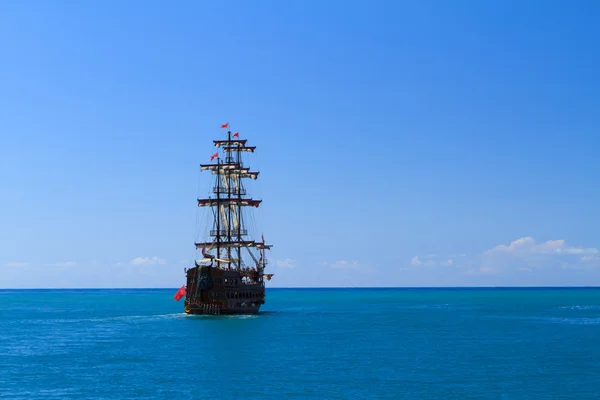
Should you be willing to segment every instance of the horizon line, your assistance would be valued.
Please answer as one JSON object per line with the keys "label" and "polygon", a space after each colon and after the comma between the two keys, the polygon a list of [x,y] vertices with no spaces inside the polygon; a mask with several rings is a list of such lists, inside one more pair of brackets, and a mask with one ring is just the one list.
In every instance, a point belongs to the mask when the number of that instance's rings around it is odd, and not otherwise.
{"label": "horizon line", "polygon": [[[303,287],[271,287],[266,289],[283,289],[287,290],[291,289],[296,290],[333,289],[354,289],[358,290],[365,289],[533,289],[537,288],[541,289],[548,288],[600,288],[600,285],[569,285],[565,286],[561,285],[518,286],[504,286],[500,285],[490,286],[325,286]],[[49,287],[10,288],[0,288],[0,291],[15,290],[176,290],[180,287],[100,287],[96,288],[86,287],[59,287],[55,288]]]}

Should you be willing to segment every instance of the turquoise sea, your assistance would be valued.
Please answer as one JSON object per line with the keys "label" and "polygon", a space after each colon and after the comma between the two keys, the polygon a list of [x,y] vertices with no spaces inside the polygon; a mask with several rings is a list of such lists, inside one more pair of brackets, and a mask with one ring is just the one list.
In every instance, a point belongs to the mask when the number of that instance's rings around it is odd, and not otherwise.
{"label": "turquoise sea", "polygon": [[520,399],[600,399],[600,289],[267,289],[267,302],[259,316],[185,316],[182,303],[173,301],[174,290],[0,290],[0,398],[5,399],[322,399]]}

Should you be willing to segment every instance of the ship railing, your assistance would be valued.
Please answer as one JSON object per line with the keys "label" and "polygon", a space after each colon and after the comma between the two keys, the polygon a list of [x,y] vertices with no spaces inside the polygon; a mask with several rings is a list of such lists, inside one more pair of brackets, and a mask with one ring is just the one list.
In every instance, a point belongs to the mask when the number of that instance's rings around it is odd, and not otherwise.
{"label": "ship railing", "polygon": [[[210,235],[213,236],[217,236],[218,232],[220,232],[219,235],[224,236],[228,234],[228,230],[224,229],[220,230],[210,230]],[[229,232],[232,236],[237,236],[238,234],[238,230],[236,229],[231,229]],[[245,229],[240,229],[239,232],[240,235],[247,235],[247,230]]]}
{"label": "ship railing", "polygon": [[229,155],[225,157],[225,162],[228,163],[235,163],[236,161],[233,156]]}
{"label": "ship railing", "polygon": [[218,194],[216,193],[225,195],[229,194],[234,195],[246,195],[246,189],[244,188],[231,188],[217,187],[213,187],[213,193]]}
{"label": "ship railing", "polygon": [[[229,155],[225,157],[225,162],[229,164],[231,164],[238,163],[238,162],[235,156]],[[239,162],[240,166],[243,166],[243,162],[241,161]]]}

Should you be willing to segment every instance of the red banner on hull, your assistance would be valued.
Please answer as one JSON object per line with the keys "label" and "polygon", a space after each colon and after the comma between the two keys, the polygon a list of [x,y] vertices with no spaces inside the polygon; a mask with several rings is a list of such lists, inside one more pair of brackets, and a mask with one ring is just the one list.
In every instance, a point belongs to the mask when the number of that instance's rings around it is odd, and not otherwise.
{"label": "red banner on hull", "polygon": [[183,297],[186,295],[185,286],[182,286],[176,293],[174,296],[174,300],[178,301]]}

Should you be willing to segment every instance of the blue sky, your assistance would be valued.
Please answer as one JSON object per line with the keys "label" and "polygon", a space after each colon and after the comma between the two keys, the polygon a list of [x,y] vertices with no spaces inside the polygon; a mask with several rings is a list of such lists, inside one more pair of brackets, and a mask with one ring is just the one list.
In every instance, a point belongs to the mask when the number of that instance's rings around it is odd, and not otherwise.
{"label": "blue sky", "polygon": [[193,261],[199,179],[207,189],[208,176],[197,168],[213,154],[212,140],[223,134],[218,125],[227,122],[258,149],[248,164],[262,172],[251,193],[264,200],[256,218],[272,248],[270,270],[276,274],[269,286],[469,286],[492,285],[600,285],[599,138],[600,53],[598,49],[600,6],[596,2],[520,1],[421,1],[302,1],[161,2],[157,1],[49,2],[37,1],[3,2],[0,12],[0,287],[177,287],[184,283],[183,269]]}

